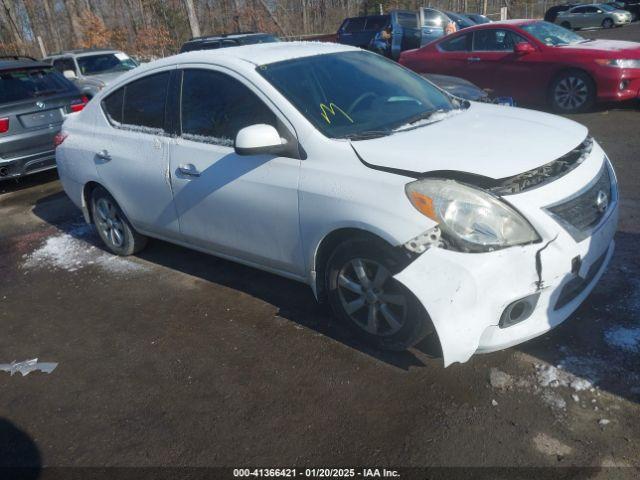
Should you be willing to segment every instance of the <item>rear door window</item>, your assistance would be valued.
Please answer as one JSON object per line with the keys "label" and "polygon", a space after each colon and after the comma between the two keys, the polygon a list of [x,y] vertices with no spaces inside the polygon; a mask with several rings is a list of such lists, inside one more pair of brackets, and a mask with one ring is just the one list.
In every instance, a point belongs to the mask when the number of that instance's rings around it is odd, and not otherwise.
{"label": "rear door window", "polygon": [[397,18],[398,18],[398,22],[402,27],[409,28],[418,28],[417,14],[406,12],[399,12]]}
{"label": "rear door window", "polygon": [[[122,114],[122,123],[126,126],[132,126],[139,127],[148,133],[159,133],[164,130],[165,116],[165,109],[170,75],[169,71],[145,77],[141,79],[128,84],[124,88],[124,96]],[[118,120],[113,116],[113,120]],[[113,111],[117,114],[117,110]]]}
{"label": "rear door window", "polygon": [[239,81],[225,74],[209,70],[189,69],[183,71],[181,103],[181,134],[184,139],[231,147],[239,130],[245,127],[256,124],[267,124],[278,128],[276,116],[251,90]]}
{"label": "rear door window", "polygon": [[390,23],[388,16],[373,16],[367,18],[365,28],[368,31],[377,31],[381,30],[385,27]]}
{"label": "rear door window", "polygon": [[443,28],[449,23],[449,19],[440,12],[432,9],[425,8],[423,11],[423,18],[424,26],[435,27],[439,27]]}
{"label": "rear door window", "polygon": [[363,31],[365,26],[365,17],[359,17],[357,18],[353,18],[348,20],[347,24],[344,30],[347,33],[354,33]]}
{"label": "rear door window", "polygon": [[77,92],[75,86],[50,66],[49,68],[39,68],[19,69],[0,72],[0,104],[15,102],[46,97],[52,95],[64,93],[72,93]]}

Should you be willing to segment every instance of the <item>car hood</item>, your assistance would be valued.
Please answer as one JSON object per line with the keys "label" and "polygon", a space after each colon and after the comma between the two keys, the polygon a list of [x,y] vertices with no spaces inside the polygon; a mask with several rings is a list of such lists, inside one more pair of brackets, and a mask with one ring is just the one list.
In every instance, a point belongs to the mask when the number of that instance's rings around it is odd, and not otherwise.
{"label": "car hood", "polygon": [[435,74],[422,74],[422,76],[433,83],[440,88],[453,95],[468,100],[477,101],[488,98],[488,94],[483,90],[472,83],[462,78],[445,75]]}
{"label": "car hood", "polygon": [[584,126],[558,116],[518,108],[478,103],[472,103],[468,109],[456,114],[445,116],[440,120],[420,127],[371,140],[353,141],[352,146],[365,164],[373,168],[396,170],[418,174],[439,171],[456,171],[497,179],[513,176],[546,164],[566,154],[584,141],[588,132]]}
{"label": "car hood", "polygon": [[574,45],[561,46],[557,47],[565,51],[578,52],[609,53],[613,55],[605,55],[608,57],[617,56],[618,58],[621,53],[625,55],[625,58],[640,58],[640,44],[636,42],[612,40],[595,40]]}

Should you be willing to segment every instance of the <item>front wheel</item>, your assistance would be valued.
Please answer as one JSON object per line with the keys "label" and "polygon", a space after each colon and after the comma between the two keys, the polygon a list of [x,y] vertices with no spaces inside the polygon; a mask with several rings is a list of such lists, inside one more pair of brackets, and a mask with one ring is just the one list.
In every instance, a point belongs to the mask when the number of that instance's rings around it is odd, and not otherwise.
{"label": "front wheel", "polygon": [[602,27],[605,29],[609,29],[613,27],[614,25],[614,24],[613,20],[609,18],[605,18],[602,23]]}
{"label": "front wheel", "polygon": [[556,111],[560,113],[574,113],[586,111],[592,106],[595,101],[595,86],[592,80],[587,74],[577,71],[570,71],[562,74],[555,79],[552,84],[549,92],[551,107]]}
{"label": "front wheel", "polygon": [[416,344],[431,331],[431,323],[425,310],[411,292],[392,276],[402,269],[406,262],[381,242],[365,239],[348,241],[338,246],[330,257],[326,270],[329,302],[336,316],[343,321],[356,335],[374,347],[389,350],[404,350]]}
{"label": "front wheel", "polygon": [[93,190],[91,198],[92,215],[96,228],[101,239],[110,252],[117,255],[126,256],[134,254],[140,251],[146,246],[147,238],[135,231],[114,198],[104,188],[98,187]]}

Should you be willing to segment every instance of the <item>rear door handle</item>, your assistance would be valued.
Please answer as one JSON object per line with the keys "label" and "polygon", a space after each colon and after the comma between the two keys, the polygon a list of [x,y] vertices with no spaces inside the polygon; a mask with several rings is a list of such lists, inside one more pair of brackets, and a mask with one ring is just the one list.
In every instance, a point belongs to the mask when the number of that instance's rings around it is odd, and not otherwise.
{"label": "rear door handle", "polygon": [[478,62],[482,60],[478,57],[468,57],[467,60],[469,62]]}
{"label": "rear door handle", "polygon": [[199,177],[200,173],[193,164],[189,163],[187,164],[181,164],[178,168],[179,173],[180,173],[187,176],[194,177]]}
{"label": "rear door handle", "polygon": [[102,150],[96,153],[96,155],[99,159],[106,160],[111,160],[111,156],[107,150],[105,149]]}

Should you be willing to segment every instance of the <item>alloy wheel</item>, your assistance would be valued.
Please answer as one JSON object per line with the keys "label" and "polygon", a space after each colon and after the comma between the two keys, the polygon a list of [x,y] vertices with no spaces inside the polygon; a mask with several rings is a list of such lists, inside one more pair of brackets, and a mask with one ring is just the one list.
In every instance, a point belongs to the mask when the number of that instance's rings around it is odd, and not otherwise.
{"label": "alloy wheel", "polygon": [[98,228],[102,233],[103,239],[111,244],[112,247],[119,248],[123,247],[125,240],[125,234],[123,221],[119,214],[117,209],[113,203],[106,198],[102,197],[97,200],[96,205],[96,210],[97,214],[96,223]]}
{"label": "alloy wheel", "polygon": [[342,267],[338,276],[338,291],[341,304],[344,311],[356,325],[369,334],[377,336],[389,336],[398,332],[407,321],[407,299],[399,287],[393,280],[391,273],[384,265],[370,259],[354,258]]}
{"label": "alloy wheel", "polygon": [[556,86],[554,93],[555,102],[564,110],[576,110],[582,107],[587,101],[589,92],[588,91],[588,87],[584,80],[576,76],[566,76]]}

